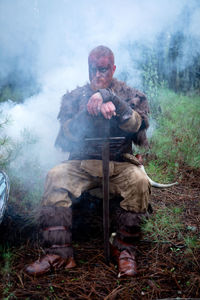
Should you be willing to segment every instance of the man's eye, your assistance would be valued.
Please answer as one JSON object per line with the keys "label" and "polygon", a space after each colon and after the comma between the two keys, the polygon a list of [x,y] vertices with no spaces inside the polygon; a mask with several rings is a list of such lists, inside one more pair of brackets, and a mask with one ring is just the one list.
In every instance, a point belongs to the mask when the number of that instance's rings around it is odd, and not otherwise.
{"label": "man's eye", "polygon": [[104,73],[109,69],[107,68],[99,68],[99,72]]}
{"label": "man's eye", "polygon": [[108,71],[108,68],[104,67],[106,68],[100,67],[98,68],[90,68],[90,70],[92,74],[96,74],[97,71],[101,73],[104,73]]}
{"label": "man's eye", "polygon": [[97,71],[97,69],[95,68],[90,68],[90,71],[95,74]]}

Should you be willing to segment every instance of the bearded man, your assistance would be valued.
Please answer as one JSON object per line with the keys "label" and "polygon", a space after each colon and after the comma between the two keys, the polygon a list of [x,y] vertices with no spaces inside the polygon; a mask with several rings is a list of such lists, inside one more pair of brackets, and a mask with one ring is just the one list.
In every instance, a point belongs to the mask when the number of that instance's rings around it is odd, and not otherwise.
{"label": "bearded man", "polygon": [[110,143],[109,179],[110,193],[122,196],[122,201],[116,211],[117,230],[111,248],[111,254],[118,264],[120,275],[134,276],[137,272],[136,267],[134,243],[140,235],[140,226],[143,218],[147,217],[150,191],[150,185],[146,176],[138,166],[139,162],[132,155],[132,143],[142,146],[148,146],[146,131],[148,127],[148,116],[149,110],[146,96],[142,93],[113,78],[116,67],[114,61],[114,56],[111,50],[104,46],[98,46],[90,52],[88,60],[89,66],[89,75],[90,83],[66,93],[63,97],[59,114],[60,128],[56,143],[62,150],[70,153],[68,160],[50,170],[47,176],[38,220],[42,234],[43,245],[45,249],[46,255],[26,268],[26,272],[32,275],[40,275],[48,272],[52,269],[67,268],[75,267],[71,230],[72,224],[72,201],[85,191],[101,185],[102,179],[102,165],[100,148],[97,142],[88,141],[85,137],[102,137],[102,120],[110,120],[110,137],[125,137],[120,144]]}

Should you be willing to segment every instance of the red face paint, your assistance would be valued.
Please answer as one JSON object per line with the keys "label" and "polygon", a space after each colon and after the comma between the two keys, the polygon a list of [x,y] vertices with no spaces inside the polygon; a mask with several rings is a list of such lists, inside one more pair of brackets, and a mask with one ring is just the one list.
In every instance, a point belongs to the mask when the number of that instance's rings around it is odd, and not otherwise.
{"label": "red face paint", "polygon": [[104,56],[97,58],[96,56],[92,56],[90,59],[89,64],[89,78],[91,83],[91,87],[93,90],[104,89],[102,88],[107,88],[110,86],[116,67],[110,58],[106,56]]}

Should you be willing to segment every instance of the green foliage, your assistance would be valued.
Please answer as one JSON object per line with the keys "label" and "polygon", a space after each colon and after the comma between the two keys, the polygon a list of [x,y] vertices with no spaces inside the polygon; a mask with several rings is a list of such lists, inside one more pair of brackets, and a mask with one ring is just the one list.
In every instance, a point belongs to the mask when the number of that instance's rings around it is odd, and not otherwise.
{"label": "green foliage", "polygon": [[37,158],[37,154],[34,153],[34,147],[38,140],[37,137],[33,136],[28,130],[24,130],[21,134],[21,140],[20,140],[14,144],[12,153],[10,166],[9,164],[8,169],[8,174],[12,183],[11,187],[10,202],[18,203],[20,197],[20,204],[24,210],[30,210],[30,207],[34,208],[39,202],[41,198],[43,187],[44,177],[44,173]]}
{"label": "green foliage", "polygon": [[40,167],[40,165],[36,156],[34,153],[33,147],[38,142],[37,137],[33,136],[28,130],[24,130],[21,134],[21,138],[14,142],[13,140],[9,138],[5,135],[4,130],[9,123],[8,119],[4,120],[0,113],[2,119],[0,122],[0,168],[6,171],[10,179],[11,185],[10,195],[9,200],[10,203],[18,204],[20,198],[20,205],[24,210],[29,210],[31,206],[36,206],[39,201],[41,197],[43,187],[44,175]]}
{"label": "green foliage", "polygon": [[12,203],[18,206],[20,210],[30,210],[30,208],[34,208],[38,203],[40,201],[43,188],[43,184],[45,175],[41,168],[40,164],[38,160],[37,155],[34,151],[34,147],[37,143],[38,139],[34,136],[27,130],[25,130],[21,133],[21,137],[15,142],[9,138],[5,136],[4,132],[4,128],[8,125],[9,121],[7,119],[1,121],[0,128],[0,168],[6,171],[10,179],[11,185],[9,200],[9,203]]}
{"label": "green foliage", "polygon": [[153,134],[151,141],[151,151],[155,154],[160,164],[167,166],[167,168],[175,173],[178,168],[180,163],[196,168],[200,167],[200,117],[199,119],[200,111],[200,96],[188,96],[178,95],[171,91],[162,89],[160,92],[157,105],[161,107],[161,113],[157,119],[157,127]]}
{"label": "green foliage", "polygon": [[174,178],[174,177],[171,171],[166,168],[166,166],[159,164],[159,161],[157,160],[152,160],[154,161],[150,161],[146,167],[145,168],[145,169],[147,173],[154,181],[162,183],[170,183]]}
{"label": "green foliage", "polygon": [[[185,253],[193,254],[193,251],[200,248],[200,237],[196,235],[196,231],[190,229],[191,232],[188,232],[189,228],[185,226],[183,218],[184,214],[184,209],[178,206],[165,207],[156,210],[156,211],[151,217],[150,219],[144,221],[142,229],[145,234],[146,238],[158,243],[167,243],[171,244],[170,250],[177,255],[181,254],[182,252],[181,248],[184,248]],[[177,240],[181,246],[177,247],[174,243],[174,239],[177,244]]]}
{"label": "green foliage", "polygon": [[12,88],[12,86],[8,85],[5,86],[5,87],[1,89],[0,94],[0,102],[4,102],[8,100],[9,99],[10,99],[16,102],[20,102],[21,98],[22,100],[22,95],[20,91]]}
{"label": "green foliage", "polygon": [[12,151],[12,143],[10,138],[6,136],[4,130],[9,123],[9,122],[8,118],[2,116],[2,112],[0,112],[0,168],[4,170],[9,163],[11,159]]}
{"label": "green foliage", "polygon": [[157,210],[155,214],[146,222],[145,222],[143,226],[143,230],[146,234],[150,235],[151,239],[157,242],[170,241],[173,237],[174,239],[174,233],[178,235],[179,231],[183,229],[183,225],[181,222],[179,210],[179,208],[176,211],[175,208],[171,209],[166,207],[167,208],[162,208]]}
{"label": "green foliage", "polygon": [[34,80],[29,79],[28,82],[20,82],[20,78],[17,78],[19,79],[18,82],[15,74],[15,80],[17,82],[13,82],[13,78],[9,78],[11,79],[5,85],[1,86],[0,91],[0,103],[8,101],[9,99],[13,101],[18,103],[23,102],[26,98],[30,97],[35,94],[39,92],[40,88],[39,87]]}
{"label": "green foliage", "polygon": [[185,243],[186,244],[188,248],[200,248],[200,239],[198,239],[198,236],[194,235],[187,235],[184,237]]}
{"label": "green foliage", "polygon": [[4,261],[4,265],[2,269],[1,267],[1,271],[3,275],[10,273],[12,268],[12,264],[13,256],[11,251],[9,250],[11,249],[4,250],[6,249],[1,249],[2,253],[2,257]]}
{"label": "green foliage", "polygon": [[0,244],[1,263],[1,266],[0,271],[1,277],[4,282],[4,288],[3,292],[4,298],[2,299],[16,299],[14,293],[10,292],[13,286],[13,284],[10,280],[10,275],[12,271],[12,267],[13,263],[15,257],[10,248],[8,248],[2,247]]}
{"label": "green foliage", "polygon": [[158,75],[157,66],[156,56],[154,52],[154,51],[149,49],[145,54],[145,61],[142,66],[142,76],[144,92],[145,92],[149,100],[150,106],[151,111],[155,113],[154,114],[158,113],[157,101],[160,84]]}

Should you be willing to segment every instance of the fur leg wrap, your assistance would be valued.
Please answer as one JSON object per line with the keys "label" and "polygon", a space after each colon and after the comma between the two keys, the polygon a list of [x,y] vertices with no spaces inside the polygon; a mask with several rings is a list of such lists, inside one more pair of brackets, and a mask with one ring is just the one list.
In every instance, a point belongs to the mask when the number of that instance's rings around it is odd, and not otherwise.
{"label": "fur leg wrap", "polygon": [[119,251],[128,250],[135,252],[135,248],[134,243],[141,239],[141,224],[145,217],[146,219],[148,215],[148,213],[136,213],[127,211],[119,207],[116,211],[116,218],[117,230],[116,235],[113,241],[113,246],[117,248]]}
{"label": "fur leg wrap", "polygon": [[139,240],[141,236],[141,224],[144,218],[148,216],[148,213],[135,213],[124,210],[121,207],[116,210],[116,221],[117,227],[116,234],[111,245],[111,254],[113,259],[118,265],[118,277],[127,276],[133,276],[137,275],[137,267],[135,253],[136,253],[135,242]]}
{"label": "fur leg wrap", "polygon": [[73,249],[71,245],[72,236],[71,232],[72,222],[72,212],[71,208],[60,207],[52,206],[44,206],[40,210],[38,218],[40,228],[42,244],[47,254],[54,254],[58,255],[63,258],[73,257]]}

